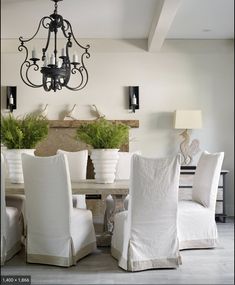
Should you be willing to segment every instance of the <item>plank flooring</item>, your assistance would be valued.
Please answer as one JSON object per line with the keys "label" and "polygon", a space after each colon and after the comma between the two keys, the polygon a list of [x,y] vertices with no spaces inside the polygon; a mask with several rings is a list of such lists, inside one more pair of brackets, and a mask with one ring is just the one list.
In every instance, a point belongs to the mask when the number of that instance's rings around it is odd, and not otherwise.
{"label": "plank flooring", "polygon": [[1,268],[1,275],[31,275],[32,284],[234,284],[234,221],[224,224],[218,222],[218,228],[220,239],[220,244],[218,248],[206,250],[189,250],[181,251],[182,259],[183,264],[177,269],[153,270],[131,273],[126,272],[117,267],[117,261],[111,257],[109,248],[100,248],[93,254],[86,257],[77,263],[77,265],[69,268],[62,268],[53,266],[30,264],[25,264],[25,255],[23,250]]}

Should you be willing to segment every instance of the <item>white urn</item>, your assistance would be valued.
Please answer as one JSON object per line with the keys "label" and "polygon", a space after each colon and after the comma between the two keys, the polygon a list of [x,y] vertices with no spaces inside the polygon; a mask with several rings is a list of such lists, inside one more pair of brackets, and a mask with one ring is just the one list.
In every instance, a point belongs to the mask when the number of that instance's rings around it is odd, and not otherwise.
{"label": "white urn", "polygon": [[31,155],[35,155],[34,154],[35,149],[7,149],[4,153],[6,160],[8,171],[8,176],[12,184],[13,183],[22,183],[24,182],[23,175],[22,162],[21,155],[22,153],[26,153]]}
{"label": "white urn", "polygon": [[95,181],[98,183],[113,183],[115,179],[116,168],[119,156],[118,151],[120,150],[118,149],[93,149],[91,152],[91,159],[93,163],[95,175]]}

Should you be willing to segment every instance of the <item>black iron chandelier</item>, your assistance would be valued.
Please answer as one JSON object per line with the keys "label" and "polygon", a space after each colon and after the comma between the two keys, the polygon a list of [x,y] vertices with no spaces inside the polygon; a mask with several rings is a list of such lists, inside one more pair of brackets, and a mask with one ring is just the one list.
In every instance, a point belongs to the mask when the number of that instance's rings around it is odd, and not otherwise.
{"label": "black iron chandelier", "polygon": [[[77,91],[83,89],[86,85],[88,81],[88,73],[83,60],[90,58],[90,54],[87,50],[91,47],[89,45],[83,46],[75,39],[70,22],[57,13],[57,2],[64,0],[50,0],[54,2],[55,8],[52,15],[43,17],[40,21],[36,33],[29,39],[24,39],[21,36],[19,39],[21,43],[17,50],[21,51],[25,50],[26,55],[20,69],[20,75],[24,83],[29,86],[35,88],[43,87],[45,91],[49,91],[53,90],[55,92],[65,87],[73,91]],[[46,45],[42,49],[41,61],[35,49],[32,50],[32,55],[30,58],[28,48],[24,45],[35,38],[39,31],[41,26],[49,31],[48,33]],[[63,47],[59,56],[58,51],[57,34],[60,28],[66,41],[64,48]],[[42,74],[42,84],[35,84],[31,81],[35,74],[32,73],[39,71],[39,68]],[[78,54],[74,53],[72,59],[68,49],[71,49],[73,44],[72,40],[75,42],[79,49],[80,53],[80,63]],[[52,34],[54,34],[53,50],[49,59],[48,53],[48,49],[50,46],[50,42]],[[73,81],[78,80],[74,87],[68,85],[71,78]],[[40,68],[40,61],[42,66]]]}

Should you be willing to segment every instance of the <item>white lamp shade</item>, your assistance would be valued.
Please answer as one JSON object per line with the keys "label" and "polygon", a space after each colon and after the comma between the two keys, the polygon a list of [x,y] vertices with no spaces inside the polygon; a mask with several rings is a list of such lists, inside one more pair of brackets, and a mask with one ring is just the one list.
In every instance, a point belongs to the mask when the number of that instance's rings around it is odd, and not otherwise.
{"label": "white lamp shade", "polygon": [[175,119],[174,128],[177,129],[198,129],[202,127],[202,121],[201,110],[176,110],[175,113]]}

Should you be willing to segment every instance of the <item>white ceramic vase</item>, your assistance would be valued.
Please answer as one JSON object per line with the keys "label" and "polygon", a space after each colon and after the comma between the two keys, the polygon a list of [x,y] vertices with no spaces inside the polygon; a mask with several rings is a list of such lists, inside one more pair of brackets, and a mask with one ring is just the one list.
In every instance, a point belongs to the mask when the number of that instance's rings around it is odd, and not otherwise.
{"label": "white ceramic vase", "polygon": [[117,162],[119,157],[118,153],[119,149],[95,149],[91,151],[91,159],[93,163],[94,167],[95,177],[95,181],[98,183],[113,183],[115,179],[115,175]]}
{"label": "white ceramic vase", "polygon": [[22,163],[21,154],[24,153],[31,154],[29,155],[34,155],[34,153],[35,149],[8,149],[4,152],[5,158],[6,156],[6,161],[8,169],[8,176],[12,184],[13,183],[22,183],[24,182],[23,175]]}

